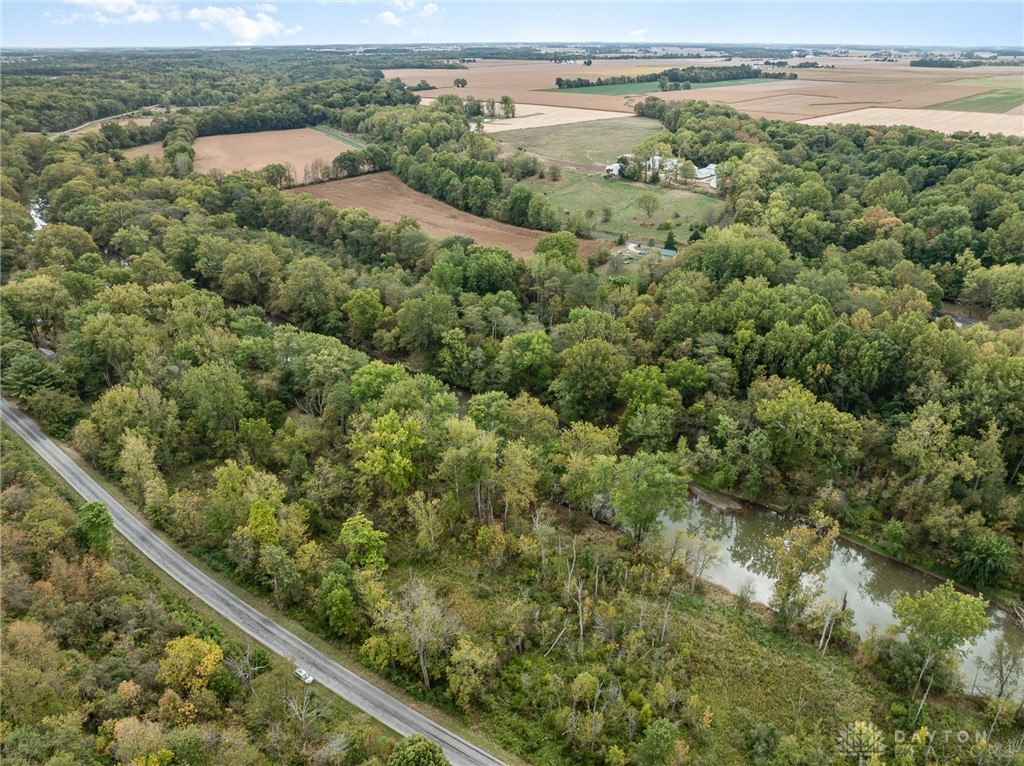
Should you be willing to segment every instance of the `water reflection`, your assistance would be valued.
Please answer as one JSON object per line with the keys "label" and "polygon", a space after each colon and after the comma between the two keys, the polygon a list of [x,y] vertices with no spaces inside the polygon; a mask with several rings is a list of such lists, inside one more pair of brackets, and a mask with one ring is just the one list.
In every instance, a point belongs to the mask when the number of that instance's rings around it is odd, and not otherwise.
{"label": "water reflection", "polygon": [[[719,547],[719,560],[705,570],[705,579],[736,592],[748,584],[751,599],[767,605],[772,593],[771,552],[764,544],[765,538],[784,534],[793,524],[780,515],[768,510],[732,514],[719,512],[703,500],[694,499],[688,517],[676,524],[669,524],[669,530],[680,529],[710,537]],[[901,594],[935,587],[939,582],[922,573],[840,539],[836,544],[825,577],[825,594],[839,602],[845,597],[853,616],[852,627],[858,635],[865,636],[873,624],[885,629],[896,622],[891,606]],[[1004,635],[1016,646],[1024,645],[1024,633],[1002,610],[990,609],[990,628],[970,650],[962,668],[968,689],[977,677],[979,687],[985,688],[984,673],[978,673],[979,662],[989,658],[999,635]]]}
{"label": "water reflection", "polygon": [[36,231],[41,229],[48,224],[43,217],[44,211],[43,202],[38,198],[33,201],[29,208],[29,213],[34,223],[34,227]]}

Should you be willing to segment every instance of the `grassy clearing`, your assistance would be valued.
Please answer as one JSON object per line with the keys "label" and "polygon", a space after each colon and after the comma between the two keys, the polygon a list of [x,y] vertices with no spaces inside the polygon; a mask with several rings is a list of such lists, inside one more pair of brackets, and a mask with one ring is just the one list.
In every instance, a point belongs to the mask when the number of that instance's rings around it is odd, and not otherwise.
{"label": "grassy clearing", "polygon": [[[694,763],[740,766],[751,763],[745,740],[739,735],[755,724],[771,724],[787,732],[819,727],[827,740],[857,720],[887,721],[892,702],[901,700],[851,656],[833,651],[823,658],[809,642],[779,634],[759,613],[738,608],[733,598],[711,587],[695,596],[673,596],[667,634],[672,656],[678,659],[690,681],[672,717],[707,715],[708,726],[686,728],[685,738],[700,754]],[[511,658],[492,683],[494,687],[486,703],[470,716],[476,726],[535,766],[560,766],[581,761],[569,759],[563,739],[552,736],[551,722],[540,713],[556,699],[538,679],[559,678],[570,680],[583,670],[594,671],[597,658],[610,665],[623,683],[623,694],[643,686],[641,661],[634,675],[623,658],[626,648],[590,653],[582,657],[567,649],[567,640],[546,656],[551,636],[543,644]],[[472,556],[450,556],[443,567],[423,563],[408,540],[391,540],[396,561],[388,573],[391,586],[398,586],[413,572],[429,580],[451,606],[461,625],[471,633],[482,630],[525,592],[538,599],[548,598],[534,577],[510,567],[499,575]],[[608,529],[588,525],[583,534],[588,538],[588,550],[608,565],[622,555]],[[943,720],[943,728],[980,728],[980,721],[967,711],[943,710],[930,721]],[[633,600],[611,585],[601,600],[614,605],[618,615],[637,607],[643,599]],[[548,576],[563,576],[565,562],[552,561]],[[647,618],[656,635],[661,609],[656,616]],[[643,614],[636,611],[635,628],[645,623]],[[654,639],[646,651],[658,650]]]}
{"label": "grassy clearing", "polygon": [[[659,92],[659,82],[650,82],[630,83],[557,89],[545,89],[545,92],[576,93],[595,95],[629,95]],[[766,81],[766,78],[745,78],[741,79],[704,83],[693,83],[690,89],[695,90],[718,87],[724,87],[757,83]]]}
{"label": "grassy clearing", "polygon": [[1005,76],[995,77],[964,78],[949,81],[944,84],[953,85],[976,86],[993,86],[1001,88],[1016,88],[1024,90],[1024,78],[1022,78],[1016,83],[1009,81]]}
{"label": "grassy clearing", "polygon": [[1024,104],[1024,88],[1001,88],[989,92],[966,97],[927,107],[928,109],[937,110],[960,111],[1003,114],[1019,106]]}
{"label": "grassy clearing", "polygon": [[[534,178],[523,181],[534,191],[544,192],[555,207],[570,211],[595,211],[595,231],[614,236],[622,233],[628,239],[646,242],[651,239],[660,244],[664,242],[669,231],[657,229],[665,221],[671,221],[677,242],[686,241],[694,224],[716,222],[725,214],[726,204],[720,200],[700,193],[643,185],[566,171],[559,182]],[[660,198],[660,207],[650,219],[637,206],[637,199],[644,191],[652,191]],[[611,211],[610,221],[600,222],[605,207]]]}
{"label": "grassy clearing", "polygon": [[656,120],[637,117],[624,117],[620,119],[599,120],[566,125],[532,128],[505,132],[497,136],[498,140],[515,149],[519,149],[547,158],[596,165],[606,165],[612,163],[622,154],[630,152],[638,145],[661,129],[660,123]]}

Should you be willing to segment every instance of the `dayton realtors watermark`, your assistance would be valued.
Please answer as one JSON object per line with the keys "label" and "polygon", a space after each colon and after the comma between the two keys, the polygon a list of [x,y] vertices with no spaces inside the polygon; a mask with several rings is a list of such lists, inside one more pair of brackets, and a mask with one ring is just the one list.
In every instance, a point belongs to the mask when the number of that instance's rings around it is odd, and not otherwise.
{"label": "dayton realtors watermark", "polygon": [[991,764],[1010,763],[1016,754],[1024,752],[1024,735],[1009,742],[988,741],[986,732],[966,729],[930,729],[926,726],[910,731],[899,729],[884,731],[870,722],[860,721],[849,724],[836,736],[836,752],[845,758],[847,763],[869,766],[874,758],[880,760],[883,755],[890,753],[897,759],[909,756],[916,761],[943,763],[955,757]]}

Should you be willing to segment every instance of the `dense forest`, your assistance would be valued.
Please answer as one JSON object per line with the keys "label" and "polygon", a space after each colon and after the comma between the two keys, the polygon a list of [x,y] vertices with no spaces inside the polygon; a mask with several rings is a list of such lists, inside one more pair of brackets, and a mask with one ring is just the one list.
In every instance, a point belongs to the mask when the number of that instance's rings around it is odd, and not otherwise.
{"label": "dense forest", "polygon": [[[733,212],[731,225],[699,232],[674,259],[611,278],[580,257],[573,232],[552,231],[525,262],[458,236],[434,241],[410,218],[392,224],[279,189],[278,170],[203,177],[182,159],[206,111],[174,120],[163,162],[125,158],[111,132],[53,141],[19,131],[27,116],[4,121],[1,327],[3,391],[124,488],[153,524],[308,625],[354,648],[367,666],[462,716],[532,763],[829,764],[835,723],[869,718],[899,729],[981,727],[1003,737],[1022,725],[1019,688],[971,701],[957,693],[956,652],[985,627],[984,601],[941,588],[934,602],[907,597],[897,630],[858,641],[844,613],[813,587],[840,529],[1006,600],[1022,589],[1024,425],[1024,151],[1018,140],[758,121],[724,107],[650,99],[637,109],[665,126],[646,150],[719,167],[720,187]],[[325,89],[291,85],[250,98],[284,104],[366,137],[404,182],[474,213],[553,230],[542,195],[527,197],[490,139],[472,130],[464,101],[450,95],[418,108],[415,94],[371,78],[335,101]],[[712,552],[701,537],[667,534],[665,521],[685,515],[690,480],[787,509],[808,522],[764,547],[776,583],[771,616],[699,583]],[[990,310],[988,321],[963,328],[935,315],[946,299]],[[937,647],[919,627],[920,613],[956,616],[950,640]],[[35,232],[26,205],[39,199],[49,225]],[[305,747],[292,762],[317,763]]]}
{"label": "dense forest", "polygon": [[[317,94],[318,90],[343,101],[345,91],[382,80],[379,66],[427,66],[441,68],[463,68],[431,57],[398,49],[387,55],[359,54],[353,51],[294,48],[255,48],[243,56],[224,50],[133,51],[129,57],[122,51],[97,51],[86,57],[68,51],[50,50],[5,56],[4,87],[0,99],[0,110],[9,131],[63,131],[84,123],[147,107],[160,111],[181,108],[201,108],[241,104],[255,96],[275,113],[286,106],[298,113],[325,106]],[[219,132],[241,132],[307,125],[268,125],[264,127],[237,127]],[[273,91],[284,91],[286,103],[274,103]]]}

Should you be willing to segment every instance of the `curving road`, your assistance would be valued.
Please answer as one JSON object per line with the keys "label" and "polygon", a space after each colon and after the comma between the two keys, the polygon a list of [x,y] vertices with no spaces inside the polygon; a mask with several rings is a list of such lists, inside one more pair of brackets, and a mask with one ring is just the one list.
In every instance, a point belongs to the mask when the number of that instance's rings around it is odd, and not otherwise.
{"label": "curving road", "polygon": [[103,502],[111,512],[116,530],[156,565],[211,608],[272,651],[311,672],[319,683],[402,736],[420,733],[442,746],[453,766],[502,766],[500,760],[396,699],[333,660],[243,601],[198,569],[157,536],[98,484],[39,429],[30,418],[5,399],[0,399],[0,417],[19,436],[86,501]]}

